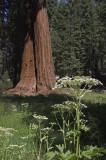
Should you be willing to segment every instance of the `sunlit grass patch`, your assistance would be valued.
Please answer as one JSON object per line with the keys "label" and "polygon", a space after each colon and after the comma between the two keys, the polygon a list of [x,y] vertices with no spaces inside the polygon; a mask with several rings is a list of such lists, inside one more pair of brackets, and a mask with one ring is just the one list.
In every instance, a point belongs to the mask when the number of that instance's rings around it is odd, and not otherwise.
{"label": "sunlit grass patch", "polygon": [[84,96],[83,100],[87,101],[91,101],[90,102],[95,104],[96,103],[102,104],[106,104],[106,94],[101,92],[101,93],[94,92],[90,92],[88,93]]}
{"label": "sunlit grass patch", "polygon": [[[42,132],[49,127],[50,127],[50,122],[55,122],[56,119],[52,113],[53,109],[54,108],[50,106],[55,106],[55,104],[58,104],[63,103],[63,105],[69,105],[64,102],[64,101],[73,100],[75,97],[73,91],[66,88],[64,93],[71,93],[70,96],[66,94],[60,95],[49,95],[46,97],[41,95],[34,97],[26,97],[12,96],[14,97],[6,96],[2,96],[0,100],[0,127],[6,128],[4,129],[11,128],[15,130],[15,131],[10,130],[11,136],[6,139],[0,136],[0,139],[1,143],[0,148],[2,151],[2,153],[0,153],[0,156],[4,157],[5,160],[20,159],[33,160],[37,156],[39,148],[39,129],[37,120],[33,116],[33,115],[37,116],[38,115],[45,116],[49,119],[47,121],[43,121],[41,131]],[[105,126],[104,128],[105,120],[105,115],[106,111],[105,107],[106,103],[106,95],[103,93],[88,92],[82,99],[82,103],[88,106],[88,108],[84,112],[86,116],[90,121],[88,125],[91,125],[91,134],[90,136],[89,134],[83,135],[83,143],[89,143],[87,142],[92,143],[91,142],[95,144],[98,140],[98,143],[96,143],[100,145],[104,144],[105,136]],[[53,146],[55,146],[55,144],[63,144],[62,135],[61,133],[56,131],[58,129],[57,126],[54,126],[54,131],[50,133],[50,135],[49,140],[55,137],[57,137],[57,138],[53,140]],[[40,154],[45,154],[46,150],[46,144],[47,140],[42,143],[42,153]],[[58,119],[61,124],[61,120],[59,116]],[[88,141],[88,137],[89,139],[91,135],[92,138]],[[3,145],[5,149],[3,151]]]}
{"label": "sunlit grass patch", "polygon": [[[16,106],[17,105],[9,105],[7,104],[7,111],[5,111],[6,108],[2,109],[2,112],[0,118],[0,144],[1,142],[0,150],[0,154],[2,159],[9,159],[7,160],[15,159],[19,159],[19,157],[23,158],[24,159],[27,155],[28,154],[35,154],[36,149],[37,150],[35,145],[34,142],[34,137],[36,135],[35,130],[34,131],[31,127],[30,129],[30,125],[27,125],[26,121],[24,121],[27,115],[27,118],[29,114],[22,110],[21,109],[19,113],[19,111]],[[22,137],[29,137],[26,139],[22,139]],[[3,108],[3,105],[0,105],[0,108]],[[9,112],[7,112],[8,110],[8,106],[9,108]],[[34,136],[30,136],[28,135],[34,135]]]}

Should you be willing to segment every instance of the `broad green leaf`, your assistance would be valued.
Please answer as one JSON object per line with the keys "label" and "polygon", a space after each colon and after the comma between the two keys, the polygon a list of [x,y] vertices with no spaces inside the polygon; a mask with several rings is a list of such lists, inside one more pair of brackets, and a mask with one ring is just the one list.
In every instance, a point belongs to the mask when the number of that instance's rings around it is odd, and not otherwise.
{"label": "broad green leaf", "polygon": [[62,144],[63,145],[58,144],[60,145],[56,145],[56,146],[61,153],[63,153],[64,149],[64,145]]}
{"label": "broad green leaf", "polygon": [[80,128],[80,129],[85,131],[85,132],[89,131],[90,128],[89,127],[85,125],[81,125]]}
{"label": "broad green leaf", "polygon": [[85,158],[91,159],[91,152],[89,151],[83,151],[82,154]]}
{"label": "broad green leaf", "polygon": [[68,137],[72,135],[75,136],[76,136],[80,134],[80,131],[74,130],[76,131],[72,130],[66,133],[67,138]]}
{"label": "broad green leaf", "polygon": [[55,154],[55,152],[47,152],[44,157],[44,160],[52,160],[54,158]]}

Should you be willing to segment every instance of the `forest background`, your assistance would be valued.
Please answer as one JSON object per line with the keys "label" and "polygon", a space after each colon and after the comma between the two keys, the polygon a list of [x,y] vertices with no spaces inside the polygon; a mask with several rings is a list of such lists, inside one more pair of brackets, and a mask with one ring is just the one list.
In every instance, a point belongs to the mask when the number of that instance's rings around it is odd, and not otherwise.
{"label": "forest background", "polygon": [[[106,74],[106,4],[105,0],[59,0],[61,1],[55,0],[47,0],[47,7],[49,23],[51,37],[53,58],[54,58],[55,74],[61,77],[66,76],[70,76],[80,75],[91,76],[105,82]],[[24,0],[0,0],[0,79],[4,73],[8,71],[10,77],[13,82],[14,86],[18,83],[20,76],[22,59],[22,55],[24,46],[25,26],[25,15]]]}

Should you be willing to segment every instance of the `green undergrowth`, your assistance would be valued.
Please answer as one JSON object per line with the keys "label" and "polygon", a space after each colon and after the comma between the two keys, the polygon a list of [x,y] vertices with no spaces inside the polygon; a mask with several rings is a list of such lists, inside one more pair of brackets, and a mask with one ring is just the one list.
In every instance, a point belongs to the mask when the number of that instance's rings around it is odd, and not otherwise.
{"label": "green undergrowth", "polygon": [[[24,160],[29,160],[35,159],[35,158],[38,153],[38,148],[39,144],[38,137],[38,123],[33,117],[34,114],[43,115],[47,117],[48,117],[48,121],[44,121],[42,124],[42,128],[49,126],[49,123],[55,121],[55,118],[52,113],[53,109],[50,107],[55,104],[59,104],[67,100],[72,100],[74,96],[71,92],[71,97],[67,95],[52,94],[47,96],[40,95],[35,97],[23,97],[15,96],[1,95],[0,98],[0,124],[1,130],[4,128],[10,128],[8,132],[12,134],[12,136],[9,136],[5,135],[5,137],[4,142],[2,138],[4,135],[4,131],[0,131],[0,142],[1,140],[0,149],[1,149],[0,154],[0,159],[5,160],[9,159],[8,160],[12,159],[19,160],[19,159]],[[84,112],[87,117],[89,121],[88,125],[91,127],[90,132],[82,135],[82,143],[96,145],[100,147],[105,146],[106,136],[106,126],[105,128],[106,120],[105,116],[106,114],[106,94],[102,93],[101,93],[90,92],[86,94],[82,100],[84,104],[85,104],[89,107]],[[55,146],[55,144],[62,144],[62,136],[58,133],[55,130],[58,130],[57,129],[55,125],[54,131],[51,135],[51,137],[57,137],[53,142],[53,146]],[[43,151],[45,154],[45,144],[43,144]],[[67,94],[69,91],[65,90],[65,92],[67,91]]]}
{"label": "green undergrowth", "polygon": [[[87,134],[83,137],[84,143],[88,143],[87,144],[92,142],[92,144],[96,144],[95,143],[101,146],[105,144],[106,142],[106,125],[105,127],[106,121],[106,93],[98,92],[88,92],[82,99],[82,103],[86,104],[88,107],[85,111],[84,109],[84,114],[85,114],[89,122],[90,130],[89,134],[87,136]],[[68,89],[63,89],[63,92],[68,93],[70,93],[74,98],[74,96],[73,92]],[[89,142],[88,140],[89,138]]]}
{"label": "green undergrowth", "polygon": [[[46,115],[52,122],[53,118],[51,118],[51,106],[56,103],[60,103],[64,101],[66,99],[64,96],[60,95],[50,95],[47,97],[41,95],[34,97],[23,97],[15,96],[1,95],[0,100],[0,143],[1,141],[0,150],[0,159],[4,160],[10,160],[29,159],[34,159],[37,153],[38,147],[39,145],[37,132],[38,132],[36,128],[38,125],[37,121],[33,118],[33,114],[35,113],[43,115]],[[8,127],[11,131],[8,133],[11,135],[7,136],[2,130],[7,129]],[[49,122],[44,122],[42,127],[49,125],[47,123]],[[16,131],[12,131],[11,129],[15,130]],[[45,145],[44,147],[44,152],[45,150]]]}

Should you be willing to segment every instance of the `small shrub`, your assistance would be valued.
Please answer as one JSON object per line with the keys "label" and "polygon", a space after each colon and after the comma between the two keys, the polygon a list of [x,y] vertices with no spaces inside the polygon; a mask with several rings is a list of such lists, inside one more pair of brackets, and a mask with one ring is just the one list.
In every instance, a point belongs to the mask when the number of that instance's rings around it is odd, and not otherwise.
{"label": "small shrub", "polygon": [[1,78],[0,83],[0,88],[1,92],[3,92],[7,90],[8,89],[12,88],[13,86],[13,84],[9,77],[8,71],[5,71]]}

